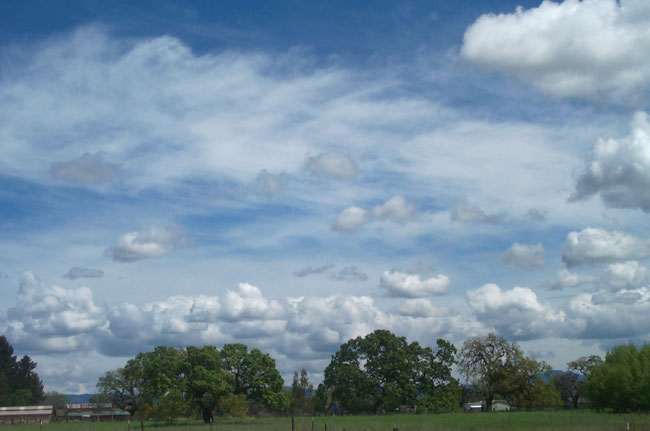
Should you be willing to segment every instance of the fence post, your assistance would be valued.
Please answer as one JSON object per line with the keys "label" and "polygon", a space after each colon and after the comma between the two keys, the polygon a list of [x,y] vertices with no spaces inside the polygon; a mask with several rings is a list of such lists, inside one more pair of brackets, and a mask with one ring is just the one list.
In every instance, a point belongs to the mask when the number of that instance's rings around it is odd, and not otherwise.
{"label": "fence post", "polygon": [[130,419],[131,418],[127,419],[127,431],[130,431]]}
{"label": "fence post", "polygon": [[295,416],[292,415],[291,420],[291,431],[295,431]]}
{"label": "fence post", "polygon": [[211,416],[210,421],[210,431],[213,431],[213,419]]}
{"label": "fence post", "polygon": [[311,431],[314,431],[314,419],[312,416],[311,421]]}
{"label": "fence post", "polygon": [[43,427],[42,428],[43,423],[42,419],[43,418],[39,419],[40,425],[40,431],[42,431]]}

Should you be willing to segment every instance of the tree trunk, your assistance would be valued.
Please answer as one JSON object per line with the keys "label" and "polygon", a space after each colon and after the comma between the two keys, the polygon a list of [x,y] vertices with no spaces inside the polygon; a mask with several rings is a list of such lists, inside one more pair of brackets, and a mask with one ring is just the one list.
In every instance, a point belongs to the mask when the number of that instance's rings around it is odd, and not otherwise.
{"label": "tree trunk", "polygon": [[578,408],[579,400],[579,395],[576,393],[572,398],[573,403],[573,407],[576,409]]}
{"label": "tree trunk", "polygon": [[492,410],[492,404],[493,402],[494,394],[490,394],[486,397],[485,402],[486,413],[487,412],[491,412]]}
{"label": "tree trunk", "polygon": [[207,408],[204,408],[202,411],[202,417],[205,424],[210,423],[213,418],[211,409]]}

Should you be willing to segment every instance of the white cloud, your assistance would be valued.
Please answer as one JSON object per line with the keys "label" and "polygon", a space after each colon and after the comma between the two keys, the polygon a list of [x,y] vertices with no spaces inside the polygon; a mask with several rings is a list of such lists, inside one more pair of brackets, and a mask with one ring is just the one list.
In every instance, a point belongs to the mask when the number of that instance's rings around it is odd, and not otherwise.
{"label": "white cloud", "polygon": [[117,243],[106,250],[107,255],[114,260],[120,262],[130,262],[143,259],[165,256],[174,252],[174,251],[187,245],[188,240],[184,231],[178,228],[174,228],[168,229],[163,227],[153,226],[147,231],[138,231],[125,233],[118,239]]}
{"label": "white cloud", "polygon": [[618,263],[614,263],[607,266],[604,273],[601,277],[601,283],[614,290],[632,289],[650,284],[650,274],[647,268],[641,265],[636,261],[628,261],[630,262]]}
{"label": "white cloud", "polygon": [[383,204],[374,208],[371,213],[372,217],[378,219],[387,220],[395,223],[402,224],[412,220],[417,216],[418,210],[414,204],[407,202],[405,198],[401,195],[396,195]]}
{"label": "white cloud", "polygon": [[283,191],[287,187],[288,179],[288,174],[272,174],[266,171],[267,170],[263,170],[256,176],[256,182],[261,188],[264,193],[270,198],[274,197]]}
{"label": "white cloud", "polygon": [[391,199],[369,211],[355,206],[349,207],[338,214],[331,224],[333,230],[350,232],[358,230],[364,224],[376,220],[385,220],[400,224],[404,224],[415,219],[418,213],[418,209],[414,204],[407,202],[405,198],[401,195],[395,195]]}
{"label": "white cloud", "polygon": [[639,337],[645,339],[650,329],[650,319],[639,317],[650,315],[650,287],[640,288],[609,293],[602,292],[594,293],[585,293],[577,296],[570,301],[569,311],[578,325],[578,330],[573,336],[577,338],[604,340],[617,340],[621,343],[627,342],[631,339]]}
{"label": "white cloud", "polygon": [[96,269],[77,266],[73,266],[66,274],[62,276],[71,280],[75,280],[79,278],[99,278],[103,277],[104,273],[101,269]]}
{"label": "white cloud", "polygon": [[120,170],[120,165],[105,160],[105,154],[101,152],[93,154],[86,153],[79,158],[68,162],[61,162],[55,163],[50,167],[50,172],[53,177],[73,182],[89,185],[97,185],[111,181],[116,178]]}
{"label": "white cloud", "polygon": [[451,220],[455,222],[472,223],[497,224],[503,222],[503,216],[495,214],[488,215],[478,207],[470,205],[464,200],[452,209],[450,216]]}
{"label": "white cloud", "polygon": [[621,139],[599,139],[593,150],[592,159],[588,164],[583,174],[578,178],[575,192],[570,196],[569,201],[576,201],[585,199],[595,194],[600,194],[605,204],[611,207],[622,208],[640,209],[646,212],[650,212],[650,126],[646,113],[637,113],[632,125],[632,131],[629,136]]}
{"label": "white cloud", "polygon": [[558,289],[578,287],[587,284],[596,284],[606,288],[610,291],[616,291],[641,287],[650,284],[650,273],[647,268],[636,261],[629,261],[614,263],[607,265],[602,273],[598,274],[584,274],[572,273],[565,269],[559,270],[557,274],[557,282],[546,286],[550,289]]}
{"label": "white cloud", "polygon": [[419,274],[411,274],[395,271],[385,271],[380,278],[380,287],[387,290],[387,296],[397,297],[414,298],[425,297],[435,295],[442,295],[446,293],[449,288],[451,283],[448,276],[441,274],[437,276],[422,280]]}
{"label": "white cloud", "polygon": [[357,165],[346,155],[337,151],[324,152],[312,157],[308,157],[305,163],[305,169],[312,175],[319,177],[328,177],[336,179],[349,179],[357,175]]}
{"label": "white cloud", "polygon": [[606,98],[619,102],[627,103],[630,99],[642,101],[650,84],[650,59],[639,54],[650,50],[650,34],[647,30],[650,8],[647,2],[636,0],[584,0],[566,0],[560,3],[545,0],[537,7],[526,10],[519,6],[514,13],[483,15],[466,30],[460,57],[482,68],[501,71],[518,77],[553,95],[564,97]]}
{"label": "white cloud", "polygon": [[92,291],[86,287],[80,287],[76,289],[65,289],[55,285],[47,285],[39,280],[30,272],[26,272],[22,275],[15,307],[9,308],[7,312],[7,327],[5,332],[15,345],[22,350],[27,350],[39,352],[62,352],[89,349],[92,345],[92,335],[106,324],[106,320],[102,309],[94,304]]}
{"label": "white cloud", "polygon": [[585,264],[594,263],[604,263],[643,258],[650,256],[650,241],[641,239],[618,231],[608,231],[598,228],[591,228],[586,228],[579,232],[574,231],[569,233],[562,250],[562,260],[569,267]]}
{"label": "white cloud", "polygon": [[423,298],[418,298],[414,299],[407,299],[396,308],[396,313],[402,315],[407,316],[424,318],[433,317],[441,317],[446,316],[450,313],[446,308],[442,308],[434,306],[429,299]]}
{"label": "white cloud", "polygon": [[500,258],[501,261],[506,264],[517,268],[526,269],[538,269],[545,265],[544,258],[545,252],[542,244],[530,245],[522,244],[515,242]]}
{"label": "white cloud", "polygon": [[268,300],[262,296],[260,289],[247,283],[240,283],[236,291],[229,290],[222,301],[220,310],[219,317],[225,320],[231,321],[236,320],[266,320],[279,318],[283,316],[283,308],[276,300]]}
{"label": "white cloud", "polygon": [[361,208],[355,206],[351,206],[339,213],[332,222],[331,227],[332,229],[337,231],[352,232],[357,230],[365,223],[369,220],[368,212]]}
{"label": "white cloud", "polygon": [[579,287],[580,286],[588,283],[592,283],[598,280],[598,277],[590,274],[579,274],[570,272],[566,269],[562,269],[557,271],[557,282],[547,287],[553,290],[558,289]]}
{"label": "white cloud", "polygon": [[553,309],[552,305],[540,302],[537,296],[529,287],[515,287],[509,290],[502,290],[497,284],[487,284],[475,290],[469,290],[466,295],[468,304],[480,321],[494,328],[501,334],[508,338],[525,339],[541,338],[558,333],[564,326],[567,320],[565,312]]}

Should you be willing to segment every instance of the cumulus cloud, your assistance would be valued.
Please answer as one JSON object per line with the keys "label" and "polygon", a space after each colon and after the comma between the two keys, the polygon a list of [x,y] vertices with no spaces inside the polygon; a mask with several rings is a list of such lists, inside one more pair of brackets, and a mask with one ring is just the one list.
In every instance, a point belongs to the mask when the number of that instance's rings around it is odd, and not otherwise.
{"label": "cumulus cloud", "polygon": [[71,280],[75,280],[79,278],[99,278],[103,277],[104,273],[101,269],[96,269],[77,266],[73,266],[66,274],[62,276]]}
{"label": "cumulus cloud", "polygon": [[537,296],[529,287],[515,287],[509,290],[502,290],[497,284],[487,284],[475,290],[469,290],[466,295],[468,304],[479,320],[489,326],[494,328],[501,334],[509,338],[525,340],[556,334],[562,329],[567,320],[565,311],[556,310],[549,304],[540,302]]}
{"label": "cumulus cloud", "polygon": [[368,279],[368,275],[364,273],[361,269],[354,265],[344,267],[338,271],[331,274],[331,279],[338,281],[345,281],[349,282],[360,281],[365,281]]}
{"label": "cumulus cloud", "polygon": [[328,177],[336,179],[348,179],[357,175],[357,165],[346,155],[336,151],[324,152],[312,157],[308,157],[305,163],[305,168],[311,175],[319,177]]}
{"label": "cumulus cloud", "polygon": [[588,284],[594,284],[606,288],[610,291],[616,291],[641,287],[646,286],[650,284],[650,273],[647,268],[636,261],[628,261],[608,264],[600,274],[584,274],[572,273],[565,269],[559,270],[557,274],[557,282],[547,286],[548,288],[553,289],[573,288]]}
{"label": "cumulus cloud", "polygon": [[318,267],[314,268],[310,266],[304,267],[292,273],[296,277],[303,278],[313,274],[320,274],[325,272],[328,270],[333,268],[333,265],[329,264]]}
{"label": "cumulus cloud", "polygon": [[94,154],[86,153],[77,159],[66,162],[55,163],[50,167],[50,172],[53,177],[64,180],[89,185],[99,185],[111,181],[117,177],[121,166],[105,160],[105,155],[101,151]]}
{"label": "cumulus cloud", "polygon": [[603,229],[588,227],[579,232],[574,231],[569,233],[562,250],[562,260],[569,267],[593,263],[606,263],[627,260],[643,258],[650,256],[650,241],[640,239],[631,235],[616,231],[607,231]]}
{"label": "cumulus cloud", "polygon": [[380,278],[380,287],[386,290],[387,295],[393,297],[416,298],[445,294],[449,288],[451,283],[448,276],[441,274],[437,276],[422,280],[419,274],[411,274],[395,271],[385,271]]}
{"label": "cumulus cloud", "polygon": [[617,208],[642,209],[645,213],[650,212],[650,126],[646,113],[637,113],[632,125],[632,131],[630,135],[621,139],[599,139],[593,150],[592,159],[588,164],[584,172],[577,180],[575,192],[570,196],[569,201],[576,201],[585,199],[595,194],[599,194],[606,205]]}
{"label": "cumulus cloud", "polygon": [[614,263],[607,266],[601,278],[601,283],[613,290],[631,289],[644,286],[650,284],[650,274],[647,268],[641,265],[636,261],[628,261],[630,262]]}
{"label": "cumulus cloud", "polygon": [[639,337],[645,338],[650,330],[650,320],[638,317],[650,315],[650,287],[642,287],[635,289],[628,289],[612,292],[583,293],[573,298],[570,302],[568,311],[576,321],[578,330],[573,336],[578,338],[603,340],[608,339],[623,342]]}
{"label": "cumulus cloud", "polygon": [[450,214],[450,219],[455,222],[470,223],[474,223],[497,224],[502,222],[504,218],[500,215],[494,214],[489,215],[479,208],[475,206],[470,206],[465,200],[455,207],[454,207]]}
{"label": "cumulus cloud", "polygon": [[441,317],[449,314],[449,310],[434,306],[429,299],[423,298],[418,298],[414,299],[407,299],[396,308],[396,313],[402,315],[407,316],[424,318],[431,317]]}
{"label": "cumulus cloud", "polygon": [[279,318],[283,316],[283,307],[276,300],[269,300],[263,297],[261,290],[257,287],[247,283],[240,283],[237,290],[229,290],[223,299],[218,317],[222,319],[230,321],[235,320],[266,320]]}
{"label": "cumulus cloud", "polygon": [[187,245],[188,241],[186,234],[181,228],[168,228],[153,226],[147,231],[138,231],[125,233],[118,239],[117,243],[106,250],[106,254],[112,259],[119,262],[131,262],[143,259],[165,256],[174,252],[174,251]]}
{"label": "cumulus cloud", "polygon": [[547,93],[562,97],[606,98],[618,102],[627,102],[631,99],[642,100],[650,83],[650,60],[638,54],[650,50],[650,34],[647,30],[650,7],[647,2],[635,0],[617,0],[587,1],[568,0],[558,3],[546,0],[537,7],[526,10],[519,6],[514,13],[482,15],[466,30],[460,54],[467,61],[485,69],[501,71],[531,83]]}
{"label": "cumulus cloud", "polygon": [[396,195],[383,204],[374,208],[371,213],[372,218],[387,220],[396,223],[403,224],[414,219],[417,215],[418,209],[414,204],[407,202],[403,195]]}
{"label": "cumulus cloud", "polygon": [[545,252],[542,244],[531,245],[521,244],[516,242],[500,257],[501,262],[507,265],[522,269],[538,269],[545,265],[544,258]]}
{"label": "cumulus cloud", "polygon": [[552,290],[560,290],[564,288],[571,288],[578,287],[585,284],[590,283],[596,282],[598,279],[598,277],[590,274],[584,274],[572,273],[565,269],[562,269],[557,272],[557,282],[546,286],[547,287]]}
{"label": "cumulus cloud", "polygon": [[418,209],[414,204],[407,202],[405,198],[401,195],[395,195],[383,204],[376,207],[369,211],[355,206],[349,207],[337,215],[331,225],[333,230],[349,232],[356,231],[363,225],[374,220],[385,220],[400,224],[404,224],[415,219],[418,213]]}
{"label": "cumulus cloud", "polygon": [[15,307],[7,309],[7,323],[6,334],[19,349],[40,352],[62,352],[89,349],[92,345],[92,334],[96,333],[106,322],[103,310],[94,303],[92,291],[86,287],[80,287],[76,289],[65,289],[55,285],[48,285],[42,282],[31,272],[26,272],[22,274]]}

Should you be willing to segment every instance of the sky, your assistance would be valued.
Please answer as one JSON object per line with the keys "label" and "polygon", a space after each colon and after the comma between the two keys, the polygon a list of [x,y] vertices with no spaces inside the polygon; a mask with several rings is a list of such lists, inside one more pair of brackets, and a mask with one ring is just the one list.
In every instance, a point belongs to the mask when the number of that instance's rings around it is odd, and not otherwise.
{"label": "sky", "polygon": [[526,354],[560,369],[579,356],[602,354],[619,343],[644,343],[650,339],[650,55],[650,3],[644,0],[486,1],[241,1],[0,1],[0,329],[18,353],[31,355],[47,390],[76,393],[94,392],[98,377],[159,344],[175,347],[239,342],[271,354],[288,384],[294,371],[305,368],[317,384],[333,353],[347,340],[383,328],[430,347],[441,337],[460,347],[467,338],[495,332],[520,345]]}

